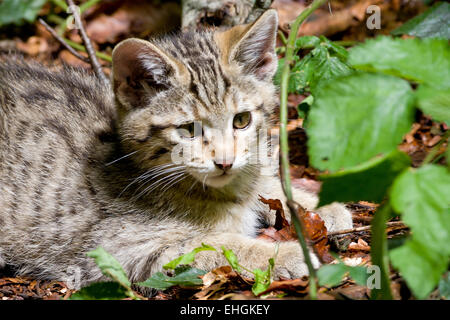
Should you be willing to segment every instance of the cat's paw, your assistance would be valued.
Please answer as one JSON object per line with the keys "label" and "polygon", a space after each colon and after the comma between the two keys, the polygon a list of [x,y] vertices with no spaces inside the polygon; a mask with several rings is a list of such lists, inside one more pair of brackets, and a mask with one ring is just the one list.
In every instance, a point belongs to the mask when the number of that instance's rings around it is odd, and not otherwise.
{"label": "cat's paw", "polygon": [[315,210],[320,216],[325,223],[328,232],[338,231],[347,229],[351,229],[353,226],[352,216],[350,211],[341,203],[336,202],[322,207],[318,208],[320,209]]}
{"label": "cat's paw", "polygon": [[[283,278],[286,279],[297,279],[309,274],[308,269],[300,245],[296,242],[285,242],[280,244],[278,253],[275,259],[274,278],[277,279]],[[311,253],[310,255],[311,259],[314,269],[320,268],[320,263],[318,259],[315,255]]]}

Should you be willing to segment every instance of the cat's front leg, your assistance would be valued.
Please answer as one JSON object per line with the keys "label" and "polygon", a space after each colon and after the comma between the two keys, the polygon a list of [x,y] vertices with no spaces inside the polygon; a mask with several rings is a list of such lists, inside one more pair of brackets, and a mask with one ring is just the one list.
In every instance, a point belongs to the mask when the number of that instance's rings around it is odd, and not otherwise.
{"label": "cat's front leg", "polygon": [[[353,228],[352,216],[349,210],[341,203],[336,202],[316,209],[319,201],[317,194],[296,187],[292,187],[293,199],[307,210],[313,211],[319,214],[324,221],[326,228],[330,232]],[[279,199],[283,202],[283,206],[288,214],[286,214],[288,220],[290,220],[289,210],[286,204],[286,198],[282,189],[281,182],[278,177],[271,177],[266,179],[265,187],[263,196],[275,199]],[[269,217],[269,220],[274,220],[274,217]]]}
{"label": "cat's front leg", "polygon": [[[219,234],[212,234],[202,238],[194,239],[190,246],[194,247],[199,246],[202,242],[213,246],[219,251],[204,251],[197,254],[195,259],[194,266],[200,269],[209,270],[228,264],[221,250],[222,246],[226,249],[231,250],[235,253],[240,264],[248,269],[253,270],[257,268],[264,270],[268,268],[270,258],[274,258],[275,262],[274,273],[274,279],[282,278],[289,279],[299,278],[308,274],[308,271],[301,248],[297,241],[293,241],[277,243],[269,242],[265,240],[252,238],[238,234],[230,233],[221,233]],[[317,268],[321,265],[316,256],[311,254],[311,259],[315,268]],[[249,272],[241,271],[247,276],[252,276]]]}

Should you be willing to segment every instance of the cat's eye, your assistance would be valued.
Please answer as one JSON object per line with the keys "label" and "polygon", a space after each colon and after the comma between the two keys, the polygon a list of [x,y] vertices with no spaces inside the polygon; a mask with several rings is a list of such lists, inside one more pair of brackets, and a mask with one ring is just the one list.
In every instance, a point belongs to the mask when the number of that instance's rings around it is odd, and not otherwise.
{"label": "cat's eye", "polygon": [[233,127],[236,129],[244,129],[248,127],[251,121],[251,113],[247,111],[248,112],[243,112],[235,115],[233,121]]}
{"label": "cat's eye", "polygon": [[194,122],[186,124],[177,127],[177,131],[180,135],[181,137],[186,138],[191,138],[191,139],[195,137],[195,126]]}

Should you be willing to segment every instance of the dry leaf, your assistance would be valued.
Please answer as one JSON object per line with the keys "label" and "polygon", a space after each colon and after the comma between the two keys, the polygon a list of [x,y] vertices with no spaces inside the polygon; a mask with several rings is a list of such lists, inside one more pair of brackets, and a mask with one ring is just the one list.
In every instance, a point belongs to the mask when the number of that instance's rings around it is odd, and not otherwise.
{"label": "dry leaf", "polygon": [[363,251],[371,252],[370,251],[370,246],[368,245],[366,241],[365,241],[361,238],[359,238],[357,242],[358,243],[352,242],[348,245],[348,250]]}

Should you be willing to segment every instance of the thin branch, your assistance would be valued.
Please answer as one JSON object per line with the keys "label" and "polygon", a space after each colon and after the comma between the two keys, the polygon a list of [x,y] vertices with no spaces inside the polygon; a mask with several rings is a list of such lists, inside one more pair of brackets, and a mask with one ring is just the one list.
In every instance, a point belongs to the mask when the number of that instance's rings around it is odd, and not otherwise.
{"label": "thin branch", "polygon": [[62,45],[71,53],[76,57],[82,61],[90,64],[90,60],[79,53],[74,49],[61,37],[58,34],[53,28],[46,23],[43,19],[39,18],[39,23],[44,26],[45,29]]}
{"label": "thin branch", "polygon": [[291,214],[291,218],[297,233],[298,237],[308,269],[310,280],[310,286],[309,293],[311,299],[317,299],[317,277],[309,255],[309,251],[303,233],[304,227],[297,215],[297,209],[304,210],[300,205],[293,201],[291,187],[289,163],[289,154],[287,130],[287,109],[288,87],[290,72],[290,66],[294,58],[295,42],[301,24],[308,18],[310,14],[327,1],[325,0],[314,0],[314,2],[301,13],[296,19],[292,25],[288,38],[286,48],[285,62],[282,70],[281,81],[280,108],[280,138],[281,160],[281,176],[283,189],[288,201],[287,201]]}
{"label": "thin branch", "polygon": [[104,84],[109,85],[109,82],[102,70],[101,66],[96,56],[95,51],[91,42],[86,32],[82,23],[81,18],[78,12],[77,8],[74,4],[73,0],[67,0],[67,4],[71,10],[71,14],[73,15],[74,19],[84,43],[86,50],[88,54],[91,65],[96,75]]}
{"label": "thin branch", "polygon": [[[86,52],[86,50],[84,46],[78,43],[77,43],[65,38],[63,38],[67,43],[75,49],[84,52]],[[112,57],[104,53],[96,51],[96,56],[99,58],[109,62],[112,62]]]}
{"label": "thin branch", "polygon": [[[370,226],[362,226],[364,227],[359,227],[332,232],[330,232],[326,235],[329,237],[346,234],[361,232],[370,232],[372,227]],[[398,229],[405,229],[410,228],[403,223],[404,222],[398,221],[394,221],[392,222],[387,222],[386,225],[388,227],[398,227]]]}

